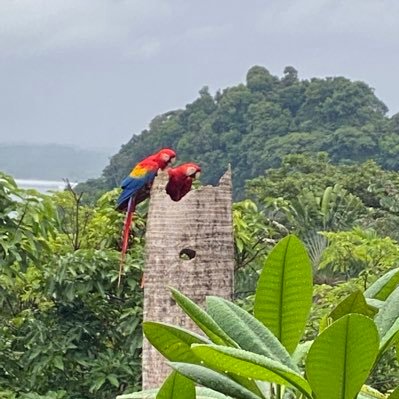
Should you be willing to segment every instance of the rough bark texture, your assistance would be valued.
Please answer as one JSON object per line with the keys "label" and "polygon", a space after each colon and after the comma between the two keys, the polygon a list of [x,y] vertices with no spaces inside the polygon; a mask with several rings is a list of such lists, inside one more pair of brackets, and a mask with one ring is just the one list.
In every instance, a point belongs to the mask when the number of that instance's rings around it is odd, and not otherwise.
{"label": "rough bark texture", "polygon": [[[233,291],[234,259],[234,250],[231,206],[232,201],[231,173],[229,169],[216,187],[208,186],[190,192],[179,202],[172,201],[165,192],[166,176],[162,173],[156,178],[152,190],[147,224],[144,302],[144,320],[160,321],[177,325],[190,329],[195,329],[191,321],[172,300],[167,286],[174,286],[199,304],[203,303],[207,295],[215,295],[231,299]],[[146,389],[160,386],[170,371],[163,357],[144,339],[143,356],[143,388]],[[187,255],[181,256],[181,250],[190,256],[196,255],[187,261]]]}

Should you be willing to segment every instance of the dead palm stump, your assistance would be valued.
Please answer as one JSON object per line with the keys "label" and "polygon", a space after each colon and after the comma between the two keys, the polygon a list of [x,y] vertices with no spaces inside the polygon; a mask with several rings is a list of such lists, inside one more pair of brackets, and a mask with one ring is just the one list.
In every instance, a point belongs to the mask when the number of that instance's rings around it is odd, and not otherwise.
{"label": "dead palm stump", "polygon": [[[207,295],[215,295],[231,299],[233,291],[234,259],[234,251],[232,217],[232,197],[231,174],[229,169],[221,179],[218,186],[206,186],[190,192],[179,202],[172,201],[164,190],[167,180],[166,174],[162,173],[155,180],[152,190],[147,223],[144,304],[144,320],[159,321],[181,326],[190,329],[194,328],[193,323],[180,309],[171,298],[168,286],[176,288],[199,304],[203,303]],[[143,356],[143,389],[159,387],[170,371],[162,356],[144,339]]]}

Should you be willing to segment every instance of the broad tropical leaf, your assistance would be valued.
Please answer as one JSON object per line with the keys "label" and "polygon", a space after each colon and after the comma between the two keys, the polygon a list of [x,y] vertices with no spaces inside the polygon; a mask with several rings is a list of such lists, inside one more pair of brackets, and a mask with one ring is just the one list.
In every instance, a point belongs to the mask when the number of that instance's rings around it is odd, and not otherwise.
{"label": "broad tropical leaf", "polygon": [[168,377],[165,381],[156,395],[156,399],[182,399],[180,398],[189,399],[196,399],[195,386],[192,380],[188,379],[177,372],[173,371]]}
{"label": "broad tropical leaf", "polygon": [[373,321],[364,315],[350,314],[339,319],[323,331],[315,340],[306,359],[306,375],[316,397],[324,399],[354,399],[366,380],[377,356],[379,340],[377,329]]}
{"label": "broad tropical leaf", "polygon": [[187,330],[164,323],[148,322],[143,322],[143,330],[146,337],[151,344],[167,359],[171,361],[177,361],[199,363],[198,359],[191,350],[191,345],[201,343],[201,344],[208,343],[206,339],[198,335]]}
{"label": "broad tropical leaf", "polygon": [[299,372],[294,371],[280,362],[267,357],[239,349],[219,346],[215,345],[193,345],[192,350],[199,358],[203,359],[205,363],[218,370],[239,375],[251,379],[265,381],[296,388],[306,396],[311,397],[311,390],[308,383]]}
{"label": "broad tropical leaf", "polygon": [[170,366],[183,375],[197,383],[203,386],[232,397],[236,399],[259,399],[261,396],[256,395],[224,375],[202,366],[186,363],[170,363]]}
{"label": "broad tropical leaf", "polygon": [[339,303],[336,307],[330,314],[328,317],[335,321],[347,314],[352,313],[362,314],[372,318],[378,311],[376,308],[368,304],[363,294],[360,290],[356,290]]}
{"label": "broad tropical leaf", "polygon": [[399,268],[395,268],[382,276],[369,287],[364,293],[366,298],[371,298],[380,300],[385,301],[391,293],[395,290],[399,283]]}
{"label": "broad tropical leaf", "polygon": [[381,338],[379,358],[385,350],[399,340],[399,288],[398,286],[386,300],[383,306],[380,308],[379,312],[375,318],[375,322],[378,328],[379,333]]}
{"label": "broad tropical leaf", "polygon": [[399,387],[397,387],[388,397],[388,399],[399,399]]}
{"label": "broad tropical leaf", "polygon": [[292,355],[292,361],[297,365],[301,363],[307,355],[311,346],[312,345],[314,341],[305,341],[307,342],[300,343],[297,347]]}
{"label": "broad tropical leaf", "polygon": [[207,312],[197,305],[190,299],[175,289],[171,288],[173,298],[184,311],[197,325],[210,339],[213,342],[217,344],[224,344],[228,345],[237,346],[233,340],[226,334],[212,318]]}
{"label": "broad tropical leaf", "polygon": [[377,299],[365,297],[367,304],[378,310],[384,306],[385,301],[382,301]]}
{"label": "broad tropical leaf", "polygon": [[367,385],[363,385],[363,386],[361,389],[361,391],[357,397],[357,399],[387,399],[387,396],[383,394],[375,389]]}
{"label": "broad tropical leaf", "polygon": [[222,298],[214,297],[207,297],[207,310],[212,317],[218,324],[242,349],[262,355],[278,361],[290,368],[299,372],[299,370],[291,358],[288,352],[271,331],[266,328],[263,324],[252,316],[247,312],[236,305]]}
{"label": "broad tropical leaf", "polygon": [[290,235],[280,241],[274,248],[268,257],[259,279],[255,297],[254,311],[255,317],[271,330],[285,347],[289,353],[293,353],[303,334],[312,303],[312,267],[304,245],[297,237]]}
{"label": "broad tropical leaf", "polygon": [[[231,399],[231,397],[215,391],[208,388],[200,387],[195,387],[196,395],[196,399]],[[143,391],[127,394],[117,396],[116,399],[156,399],[156,396],[159,390],[157,389],[152,389]]]}

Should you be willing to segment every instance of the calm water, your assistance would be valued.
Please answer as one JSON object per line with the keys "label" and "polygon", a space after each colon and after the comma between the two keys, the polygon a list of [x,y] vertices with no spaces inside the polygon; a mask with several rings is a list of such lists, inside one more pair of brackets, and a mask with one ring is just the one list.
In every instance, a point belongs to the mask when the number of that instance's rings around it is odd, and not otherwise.
{"label": "calm water", "polygon": [[[42,193],[48,193],[51,191],[61,191],[65,189],[66,185],[65,181],[55,181],[41,180],[19,179],[14,179],[19,187],[25,189],[34,189]],[[71,183],[73,188],[77,183]]]}

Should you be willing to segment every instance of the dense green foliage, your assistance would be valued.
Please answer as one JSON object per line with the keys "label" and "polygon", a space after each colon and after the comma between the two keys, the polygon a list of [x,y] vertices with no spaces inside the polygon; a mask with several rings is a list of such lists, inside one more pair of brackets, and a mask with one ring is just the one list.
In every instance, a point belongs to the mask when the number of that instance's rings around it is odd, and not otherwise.
{"label": "dense green foliage", "polygon": [[[193,303],[189,298],[172,289],[172,294],[177,303],[208,337],[209,342],[179,327],[153,322],[144,322],[144,332],[147,338],[166,359],[174,370],[160,390],[156,398],[172,398],[174,392],[185,389],[190,390],[192,398],[193,386],[187,380],[210,389],[206,398],[216,398],[216,392],[225,396],[240,399],[322,398],[326,399],[381,398],[388,397],[364,385],[371,371],[378,363],[385,352],[399,341],[399,309],[394,305],[399,297],[396,273],[389,273],[378,280],[364,293],[356,291],[339,303],[320,325],[320,332],[313,341],[299,343],[311,308],[312,294],[311,263],[305,248],[295,236],[286,236],[271,252],[266,261],[256,290],[254,316],[224,299],[216,297],[206,297],[206,311]],[[387,296],[375,307],[377,297],[381,298],[382,290]],[[138,393],[124,396],[125,399],[140,397]],[[156,397],[153,392],[148,397]],[[185,377],[179,380],[179,374]]]}
{"label": "dense green foliage", "polygon": [[[140,381],[140,372],[142,293],[138,288],[142,263],[142,238],[140,232],[134,239],[137,244],[131,252],[127,266],[129,274],[120,290],[116,290],[116,281],[119,264],[119,252],[118,243],[122,220],[122,215],[114,211],[111,199],[115,197],[114,193],[107,194],[97,203],[95,209],[82,206],[80,197],[71,191],[56,194],[50,197],[30,191],[19,190],[10,178],[0,174],[0,397],[32,399],[85,398],[109,398],[126,389],[131,391],[138,388]],[[138,217],[137,227],[142,229],[142,220]]]}
{"label": "dense green foliage", "polygon": [[[25,399],[88,398],[106,398],[140,389],[141,313],[142,295],[137,286],[143,261],[143,235],[146,221],[139,216],[145,208],[141,208],[137,217],[127,264],[127,277],[121,290],[117,291],[115,282],[119,265],[119,245],[122,217],[113,207],[117,191],[107,193],[93,206],[84,204],[81,197],[72,191],[46,196],[18,189],[10,178],[2,175],[0,182],[0,296],[2,307],[0,315],[0,396]],[[336,304],[358,290],[362,291],[390,269],[397,266],[398,245],[399,173],[385,170],[372,161],[356,165],[337,165],[330,162],[326,154],[302,155],[284,157],[282,165],[247,183],[247,191],[250,198],[233,205],[236,270],[236,297],[239,304],[252,312],[256,285],[267,255],[277,242],[291,232],[295,232],[305,243],[312,263],[315,283],[312,310],[304,334],[304,339],[313,340],[329,323],[328,316]],[[396,355],[392,348],[387,349],[370,375],[369,384],[385,392],[398,384]],[[285,338],[282,320],[293,319],[289,312],[276,313],[272,308],[260,310],[269,317],[280,315],[269,328],[284,341],[291,341],[290,352],[299,336]],[[373,306],[381,305],[380,300],[386,300],[390,292],[384,289],[385,294],[377,293]],[[214,324],[203,315],[209,326],[207,334],[213,331]],[[281,299],[293,296],[289,291],[282,291]],[[391,288],[396,288],[399,278],[391,280]],[[231,340],[220,328],[221,339]],[[202,396],[209,397],[209,392],[200,390]],[[259,317],[259,309],[254,312]]]}
{"label": "dense green foliage", "polygon": [[90,181],[80,188],[85,191],[105,191],[117,186],[134,164],[160,147],[169,146],[176,150],[180,161],[194,160],[203,167],[203,183],[216,183],[225,170],[228,163],[232,163],[236,198],[242,198],[245,180],[256,177],[269,168],[278,166],[286,154],[297,153],[327,151],[333,162],[353,163],[373,159],[384,167],[398,169],[399,141],[399,114],[390,118],[386,116],[387,108],[374,94],[373,90],[365,83],[340,77],[320,79],[300,80],[294,67],[286,67],[282,78],[271,75],[265,67],[255,66],[248,71],[245,84],[230,87],[211,95],[206,87],[200,90],[199,97],[182,110],[171,111],[153,118],[148,129],[133,137],[111,160],[100,179]]}

